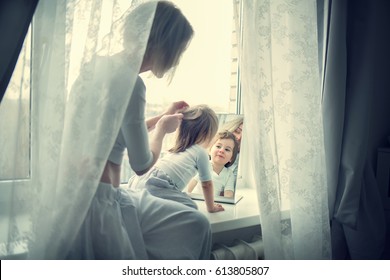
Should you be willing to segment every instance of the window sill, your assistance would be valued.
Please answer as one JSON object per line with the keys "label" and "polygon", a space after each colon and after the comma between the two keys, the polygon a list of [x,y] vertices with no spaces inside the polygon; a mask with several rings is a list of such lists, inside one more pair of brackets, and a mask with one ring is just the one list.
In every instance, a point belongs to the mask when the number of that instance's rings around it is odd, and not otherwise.
{"label": "window sill", "polygon": [[196,203],[200,211],[207,216],[210,222],[213,233],[223,232],[247,227],[260,225],[260,218],[257,197],[255,189],[246,188],[240,190],[238,194],[243,196],[241,200],[236,204],[222,204],[225,210],[225,211],[214,213],[209,213],[206,208],[204,201],[195,200]]}

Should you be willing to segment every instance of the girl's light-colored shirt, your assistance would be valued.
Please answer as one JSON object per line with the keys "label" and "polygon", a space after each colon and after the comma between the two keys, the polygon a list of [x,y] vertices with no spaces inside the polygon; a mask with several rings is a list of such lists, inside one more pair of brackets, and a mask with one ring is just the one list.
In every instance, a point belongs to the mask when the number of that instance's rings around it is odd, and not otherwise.
{"label": "girl's light-colored shirt", "polygon": [[218,175],[217,173],[213,171],[213,177],[214,193],[219,196],[222,193],[229,190],[233,192],[234,194],[235,181],[235,177],[232,171],[228,168],[224,167],[220,173]]}
{"label": "girl's light-colored shirt", "polygon": [[166,173],[171,179],[179,190],[183,190],[187,185],[192,178],[198,173],[199,178],[201,182],[210,181],[212,180],[211,170],[209,162],[209,157],[207,152],[204,148],[199,145],[195,144],[188,148],[184,152],[174,153],[170,153],[163,157],[156,163],[156,167],[160,169]]}
{"label": "girl's light-colored shirt", "polygon": [[[214,194],[215,196],[219,196],[225,191],[231,190],[234,194],[235,188],[235,177],[233,171],[229,168],[224,167],[218,175],[215,171],[212,171],[212,178],[214,190]],[[201,184],[197,175],[193,179],[197,181],[197,184],[193,192],[198,193],[202,193]],[[212,169],[211,161],[210,165]]]}

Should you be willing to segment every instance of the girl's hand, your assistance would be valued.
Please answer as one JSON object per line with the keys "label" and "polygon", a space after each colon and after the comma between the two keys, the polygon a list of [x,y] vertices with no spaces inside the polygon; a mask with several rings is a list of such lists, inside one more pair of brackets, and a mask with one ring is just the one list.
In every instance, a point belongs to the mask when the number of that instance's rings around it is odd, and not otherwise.
{"label": "girl's hand", "polygon": [[208,209],[208,212],[213,213],[217,212],[224,211],[224,207],[223,209],[222,205],[215,203],[214,202],[213,209]]}

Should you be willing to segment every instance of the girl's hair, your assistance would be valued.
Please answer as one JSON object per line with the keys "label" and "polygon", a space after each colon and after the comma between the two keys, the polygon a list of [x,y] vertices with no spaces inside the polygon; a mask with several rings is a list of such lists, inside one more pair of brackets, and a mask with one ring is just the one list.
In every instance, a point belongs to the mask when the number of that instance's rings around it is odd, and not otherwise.
{"label": "girl's hair", "polygon": [[168,151],[176,153],[185,151],[186,149],[195,144],[199,144],[204,142],[212,140],[216,133],[218,129],[218,119],[216,113],[210,108],[206,105],[198,105],[187,108],[183,113],[183,118],[179,127],[177,133],[176,141],[174,147]]}
{"label": "girl's hair", "polygon": [[[225,164],[224,166],[226,167],[230,167],[235,162],[238,152],[238,143],[236,139],[236,138],[232,132],[225,130],[226,131],[222,131],[218,132],[214,139],[213,144],[214,146],[216,142],[221,139],[229,139],[233,140],[234,146],[232,152],[232,156],[231,161]],[[210,148],[211,150],[211,147]]]}
{"label": "girl's hair", "polygon": [[194,34],[193,28],[180,9],[176,7],[173,3],[166,1],[158,1],[153,22],[150,33],[145,52],[145,59],[152,62],[152,72],[159,78],[163,77],[168,71],[172,69],[172,76],[174,71],[174,67],[178,64],[181,56],[187,47]]}
{"label": "girl's hair", "polygon": [[230,132],[234,132],[242,123],[243,125],[244,118],[241,116],[239,116],[230,121],[225,123],[223,126],[223,130],[226,130]]}

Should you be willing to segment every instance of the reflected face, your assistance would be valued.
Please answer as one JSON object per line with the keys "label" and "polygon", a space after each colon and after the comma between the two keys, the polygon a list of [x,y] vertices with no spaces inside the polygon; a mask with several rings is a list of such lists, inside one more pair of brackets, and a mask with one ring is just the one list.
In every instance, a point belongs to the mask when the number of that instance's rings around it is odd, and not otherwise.
{"label": "reflected face", "polygon": [[231,139],[218,139],[215,143],[211,148],[210,151],[211,161],[215,164],[221,165],[222,166],[231,161],[233,155],[234,141]]}
{"label": "reflected face", "polygon": [[242,130],[243,124],[240,124],[233,132],[233,133],[236,138],[238,143],[240,144],[242,136]]}

